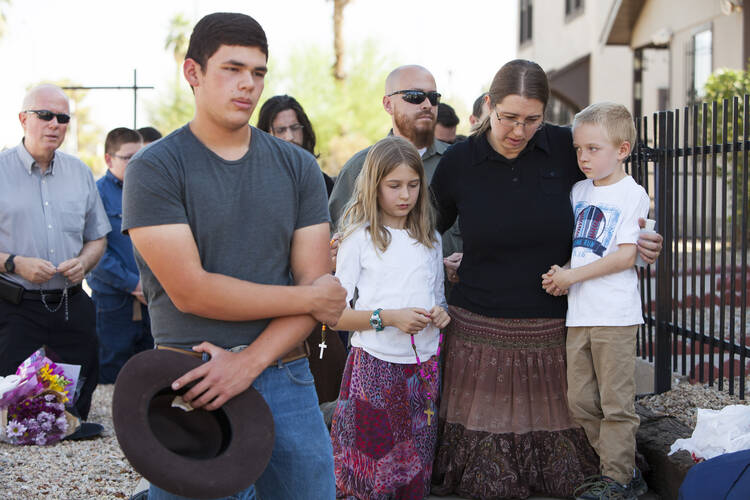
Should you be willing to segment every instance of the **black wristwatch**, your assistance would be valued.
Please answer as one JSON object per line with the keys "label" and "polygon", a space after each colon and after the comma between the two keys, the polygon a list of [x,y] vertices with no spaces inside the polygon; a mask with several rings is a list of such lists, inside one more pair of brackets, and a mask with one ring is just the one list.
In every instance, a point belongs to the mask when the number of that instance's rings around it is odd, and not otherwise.
{"label": "black wristwatch", "polygon": [[8,258],[6,260],[4,264],[5,271],[8,273],[15,273],[15,269],[14,258],[17,256],[13,254],[10,254]]}

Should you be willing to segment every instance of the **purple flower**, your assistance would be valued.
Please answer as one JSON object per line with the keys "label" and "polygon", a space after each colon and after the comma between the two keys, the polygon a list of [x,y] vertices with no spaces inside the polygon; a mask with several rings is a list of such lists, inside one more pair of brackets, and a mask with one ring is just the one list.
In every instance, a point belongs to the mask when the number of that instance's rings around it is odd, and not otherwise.
{"label": "purple flower", "polygon": [[46,434],[43,432],[39,432],[34,439],[35,444],[39,445],[43,445],[47,444],[46,440],[47,438]]}
{"label": "purple flower", "polygon": [[18,437],[22,436],[27,429],[22,423],[15,420],[11,420],[8,424],[6,430],[8,437],[12,438],[14,437]]}
{"label": "purple flower", "polygon": [[64,414],[58,417],[55,422],[56,427],[63,433],[67,431],[67,420]]}
{"label": "purple flower", "polygon": [[26,427],[28,432],[32,434],[39,432],[41,428],[40,424],[34,419],[26,419],[22,422],[24,423]]}
{"label": "purple flower", "polygon": [[48,402],[52,402],[56,401],[56,399],[55,395],[51,394],[46,394],[44,397],[44,399]]}
{"label": "purple flower", "polygon": [[50,413],[46,411],[41,411],[41,412],[37,414],[36,418],[40,423],[47,422],[54,420],[54,416]]}

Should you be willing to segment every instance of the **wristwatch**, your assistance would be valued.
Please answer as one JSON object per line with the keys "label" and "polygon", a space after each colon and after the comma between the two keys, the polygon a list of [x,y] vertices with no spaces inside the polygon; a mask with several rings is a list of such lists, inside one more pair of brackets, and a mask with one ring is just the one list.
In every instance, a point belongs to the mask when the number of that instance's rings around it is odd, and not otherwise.
{"label": "wristwatch", "polygon": [[370,324],[375,330],[377,332],[384,330],[384,326],[380,314],[381,310],[382,312],[382,308],[378,308],[372,312],[369,322]]}
{"label": "wristwatch", "polygon": [[15,269],[14,258],[17,256],[13,254],[10,254],[8,258],[6,260],[4,264],[5,271],[8,273],[14,273]]}

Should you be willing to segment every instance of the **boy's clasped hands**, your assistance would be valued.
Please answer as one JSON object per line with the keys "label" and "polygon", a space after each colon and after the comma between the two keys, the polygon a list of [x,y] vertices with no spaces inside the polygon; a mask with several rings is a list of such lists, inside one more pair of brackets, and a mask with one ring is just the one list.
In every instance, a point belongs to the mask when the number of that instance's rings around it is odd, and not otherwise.
{"label": "boy's clasped hands", "polygon": [[557,296],[566,295],[570,286],[574,283],[572,275],[573,271],[571,269],[562,267],[557,265],[552,265],[548,271],[542,275],[542,287],[549,295]]}

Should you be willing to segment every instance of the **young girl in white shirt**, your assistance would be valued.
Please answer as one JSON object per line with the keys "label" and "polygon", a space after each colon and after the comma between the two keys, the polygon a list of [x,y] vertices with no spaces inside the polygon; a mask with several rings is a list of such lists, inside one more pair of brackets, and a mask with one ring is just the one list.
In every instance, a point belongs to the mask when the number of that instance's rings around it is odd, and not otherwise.
{"label": "young girl in white shirt", "polygon": [[442,339],[441,329],[450,322],[444,298],[441,241],[434,228],[433,214],[421,158],[413,145],[402,138],[391,136],[376,143],[368,153],[351,201],[345,211],[341,225],[342,239],[338,253],[336,275],[346,290],[349,304],[357,292],[356,302],[342,314],[335,328],[354,332],[331,429],[338,497],[375,498],[422,498],[428,495],[437,432],[438,360]]}

